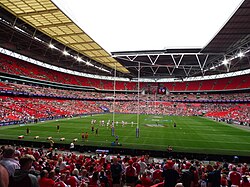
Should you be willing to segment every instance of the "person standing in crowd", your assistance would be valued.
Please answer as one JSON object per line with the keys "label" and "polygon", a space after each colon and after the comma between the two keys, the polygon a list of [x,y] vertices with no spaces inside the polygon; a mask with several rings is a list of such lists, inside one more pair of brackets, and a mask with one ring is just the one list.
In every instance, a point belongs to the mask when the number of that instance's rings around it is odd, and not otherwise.
{"label": "person standing in crowd", "polygon": [[131,187],[135,186],[135,182],[136,182],[138,178],[136,174],[136,169],[137,168],[133,167],[133,162],[134,161],[130,160],[128,162],[129,165],[128,165],[125,170],[126,182],[127,186],[133,186]]}
{"label": "person standing in crowd", "polygon": [[9,183],[9,176],[8,172],[4,166],[0,164],[0,187],[8,187]]}
{"label": "person standing in crowd", "polygon": [[242,178],[242,180],[240,184],[240,187],[250,187],[250,181],[249,181],[247,176],[245,175],[243,175]]}
{"label": "person standing in crowd", "polygon": [[221,177],[221,172],[215,164],[213,168],[213,166],[209,164],[208,166],[207,164],[207,172],[208,170],[207,177],[208,187],[220,187]]}
{"label": "person standing in crowd", "polygon": [[109,187],[109,183],[108,178],[105,174],[104,170],[103,169],[100,173],[99,180],[100,178],[100,184],[101,182],[102,186],[107,187]]}
{"label": "person standing in crowd", "polygon": [[21,159],[19,161],[20,165],[20,169],[16,169],[14,175],[15,176],[11,176],[9,182],[9,187],[39,187],[37,177],[34,175],[29,173],[30,167],[31,169],[32,164],[35,160],[35,158],[31,155],[26,154],[25,156],[21,157]]}
{"label": "person standing in crowd", "polygon": [[163,173],[162,177],[163,176],[165,180],[164,181],[164,187],[174,187],[177,183],[177,182],[179,179],[179,173],[175,170],[173,168],[174,163],[171,161],[167,161],[166,165],[163,168]]}
{"label": "person standing in crowd", "polygon": [[140,167],[140,175],[141,175],[146,171],[147,165],[145,162],[145,158],[143,156],[138,163],[139,163]]}
{"label": "person standing in crowd", "polygon": [[121,187],[121,180],[122,172],[122,168],[121,164],[118,163],[118,158],[114,157],[113,159],[113,163],[111,165],[111,169],[112,181],[113,187]]}
{"label": "person standing in crowd", "polygon": [[69,186],[65,184],[67,183],[65,183],[67,178],[66,179],[66,175],[65,174],[61,174],[61,177],[60,175],[57,181],[55,181],[55,183],[54,187],[66,187]]}
{"label": "person standing in crowd", "polygon": [[20,169],[20,165],[18,160],[15,159],[15,151],[13,147],[9,146],[7,148],[6,146],[3,152],[3,157],[1,161],[0,160],[0,164],[4,166],[7,170],[9,174],[9,176],[13,176],[15,172],[16,169]]}
{"label": "person standing in crowd", "polygon": [[47,170],[42,170],[40,174],[40,178],[38,182],[39,182],[39,186],[42,187],[54,187],[55,181],[51,180],[53,179],[48,178],[49,174]]}
{"label": "person standing in crowd", "polygon": [[67,167],[65,160],[64,162],[63,157],[59,157],[58,160],[57,164],[56,165],[57,169],[58,167],[61,173],[62,172],[66,170],[66,165]]}
{"label": "person standing in crowd", "polygon": [[67,179],[66,184],[67,184],[71,187],[78,187],[79,183],[80,185],[79,175],[79,171],[76,167],[72,172],[72,175]]}
{"label": "person standing in crowd", "polygon": [[231,185],[235,185],[240,186],[241,176],[239,172],[238,172],[236,167],[233,167],[231,172],[230,172],[228,176],[229,176],[229,180],[231,183]]}
{"label": "person standing in crowd", "polygon": [[190,166],[188,170],[184,171],[181,176],[181,181],[184,186],[185,187],[192,187],[194,186],[194,182],[195,178],[194,173],[196,170],[197,169],[193,166]]}
{"label": "person standing in crowd", "polygon": [[161,171],[159,164],[157,164],[156,163],[155,168],[152,174],[152,180],[154,181],[158,179],[161,183],[163,180],[162,173],[162,169]]}

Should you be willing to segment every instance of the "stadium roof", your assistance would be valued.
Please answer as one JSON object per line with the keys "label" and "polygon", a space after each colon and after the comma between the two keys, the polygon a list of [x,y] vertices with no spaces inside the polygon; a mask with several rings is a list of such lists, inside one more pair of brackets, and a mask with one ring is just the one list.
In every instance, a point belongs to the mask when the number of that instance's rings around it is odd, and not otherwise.
{"label": "stadium roof", "polygon": [[204,48],[174,49],[143,51],[132,51],[112,52],[113,56],[131,72],[136,77],[139,69],[142,77],[161,78],[175,77],[180,78],[210,75],[232,72],[249,69],[250,65],[249,55],[250,53],[250,0],[245,0],[236,11],[229,20],[214,37]]}
{"label": "stadium roof", "polygon": [[10,12],[14,15],[19,19],[27,23],[39,31],[54,39],[50,42],[53,44],[53,40],[57,41],[63,44],[67,47],[78,52],[79,53],[84,55],[95,61],[105,65],[106,66],[111,68],[115,68],[119,71],[123,73],[128,73],[128,70],[122,66],[106,51],[99,45],[90,37],[78,26],[63,13],[54,3],[49,0],[42,0],[44,1],[36,0],[1,0],[1,6]]}
{"label": "stadium roof", "polygon": [[[141,77],[154,78],[187,77],[211,75],[250,69],[249,55],[250,41],[250,0],[245,0],[224,26],[208,44],[204,48],[182,49],[172,49],[141,51],[131,51],[113,52],[112,56],[107,52],[49,0],[40,1],[36,0],[3,0],[1,2],[0,25],[0,45],[5,48],[15,51],[19,53],[56,66],[67,68],[72,70],[101,75],[113,75],[115,65],[118,71],[117,76],[123,77],[136,78],[139,71]],[[47,44],[53,44],[50,48]]]}

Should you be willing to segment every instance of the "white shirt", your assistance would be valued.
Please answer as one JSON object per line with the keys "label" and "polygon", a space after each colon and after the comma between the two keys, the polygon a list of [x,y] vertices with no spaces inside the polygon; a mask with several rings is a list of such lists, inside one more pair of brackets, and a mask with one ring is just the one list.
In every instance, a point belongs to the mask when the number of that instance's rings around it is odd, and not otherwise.
{"label": "white shirt", "polygon": [[74,147],[74,143],[72,143],[74,142],[70,143],[70,149],[73,149]]}
{"label": "white shirt", "polygon": [[20,166],[19,161],[12,158],[3,158],[0,162],[7,170],[9,174],[9,176],[14,175],[16,169],[20,169]]}

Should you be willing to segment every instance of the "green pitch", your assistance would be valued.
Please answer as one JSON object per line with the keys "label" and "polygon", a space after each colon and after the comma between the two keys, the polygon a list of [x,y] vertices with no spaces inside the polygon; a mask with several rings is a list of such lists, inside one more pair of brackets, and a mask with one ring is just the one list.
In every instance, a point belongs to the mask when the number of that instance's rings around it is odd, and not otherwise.
{"label": "green pitch", "polygon": [[[237,128],[207,119],[199,117],[162,116],[150,115],[140,115],[140,121],[139,125],[140,131],[140,137],[136,138],[137,115],[127,114],[115,114],[115,121],[119,122],[117,126],[115,122],[115,135],[119,135],[119,141],[122,145],[121,148],[128,148],[154,150],[166,150],[167,146],[171,145],[176,152],[204,153],[215,154],[239,155],[250,156],[250,131]],[[51,136],[55,142],[69,144],[73,139],[77,138],[78,140],[75,144],[88,145],[93,145],[99,148],[106,146],[110,147],[115,138],[111,134],[111,128],[106,126],[108,120],[112,121],[114,115],[110,114],[99,114],[101,115],[87,116],[80,118],[58,120],[43,122],[24,126],[22,125],[16,125],[0,128],[0,134],[2,139],[18,139],[18,136],[24,135],[24,141],[28,140],[44,142],[48,142],[47,137]],[[98,136],[91,132],[91,121],[93,118],[97,121],[94,126],[99,129]],[[89,136],[88,141],[82,141],[81,136],[82,132],[88,132]],[[100,126],[100,120],[105,120],[105,126]],[[26,136],[26,129],[29,125],[30,134]],[[121,122],[122,120],[128,123],[123,128]],[[60,131],[58,133],[56,127],[59,123],[60,127]],[[60,141],[60,138],[65,138],[65,141]],[[39,139],[34,139],[35,136],[39,136]],[[177,127],[172,126],[176,123]]]}

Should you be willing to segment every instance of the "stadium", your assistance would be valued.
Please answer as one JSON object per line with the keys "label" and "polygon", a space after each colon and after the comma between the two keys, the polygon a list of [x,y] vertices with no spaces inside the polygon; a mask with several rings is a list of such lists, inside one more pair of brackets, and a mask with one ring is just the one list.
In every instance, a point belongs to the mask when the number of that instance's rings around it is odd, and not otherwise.
{"label": "stadium", "polygon": [[51,147],[62,150],[68,150],[72,141],[75,145],[74,150],[82,152],[95,152],[136,156],[143,155],[164,158],[168,157],[207,160],[227,160],[232,163],[237,158],[242,162],[250,163],[250,23],[250,0],[243,0],[227,21],[204,47],[188,48],[166,48],[161,50],[115,51],[107,51],[79,26],[62,10],[52,0],[4,0],[1,2],[0,25],[0,132],[2,145],[41,147]]}

